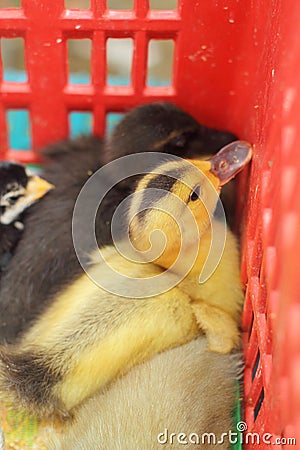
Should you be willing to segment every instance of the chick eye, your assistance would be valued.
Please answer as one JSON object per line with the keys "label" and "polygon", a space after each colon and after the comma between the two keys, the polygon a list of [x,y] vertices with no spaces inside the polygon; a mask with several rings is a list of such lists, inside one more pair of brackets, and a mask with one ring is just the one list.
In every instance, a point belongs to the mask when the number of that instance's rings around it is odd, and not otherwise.
{"label": "chick eye", "polygon": [[195,201],[199,199],[201,194],[201,186],[199,185],[195,187],[192,192],[190,196],[190,201]]}

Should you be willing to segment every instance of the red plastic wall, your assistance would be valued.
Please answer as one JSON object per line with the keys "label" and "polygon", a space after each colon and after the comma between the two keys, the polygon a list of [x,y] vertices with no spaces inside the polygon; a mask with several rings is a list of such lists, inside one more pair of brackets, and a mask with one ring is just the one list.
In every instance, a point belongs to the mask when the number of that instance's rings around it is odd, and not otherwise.
{"label": "red plastic wall", "polygon": [[[244,448],[271,448],[261,439],[264,432],[272,433],[274,438],[295,437],[300,445],[300,295],[299,257],[300,249],[300,186],[298,182],[300,166],[300,3],[292,0],[218,0],[180,1],[176,11],[150,11],[147,0],[136,0],[132,12],[108,11],[104,1],[92,0],[91,9],[86,11],[64,10],[63,0],[22,0],[22,10],[0,10],[0,35],[5,37],[20,36],[25,40],[28,83],[17,84],[0,81],[0,151],[2,157],[19,159],[26,162],[39,160],[38,147],[68,135],[68,113],[77,110],[92,111],[94,119],[93,132],[101,135],[105,128],[105,117],[108,112],[123,111],[137,104],[162,99],[174,101],[207,125],[228,129],[255,144],[249,184],[245,172],[240,179],[240,211],[244,200],[247,204],[242,222],[242,278],[247,287],[243,326],[243,338],[246,364],[245,371],[245,419],[249,431],[258,432],[261,437],[260,444],[247,444]],[[145,86],[148,42],[152,38],[175,39],[175,54],[172,85],[166,89]],[[106,40],[110,37],[131,37],[135,40],[131,84],[127,87],[111,87],[106,83]],[[92,40],[91,84],[86,86],[69,85],[65,42],[70,38],[88,38]],[[30,109],[32,131],[33,151],[24,153],[8,150],[5,110],[12,107]]]}

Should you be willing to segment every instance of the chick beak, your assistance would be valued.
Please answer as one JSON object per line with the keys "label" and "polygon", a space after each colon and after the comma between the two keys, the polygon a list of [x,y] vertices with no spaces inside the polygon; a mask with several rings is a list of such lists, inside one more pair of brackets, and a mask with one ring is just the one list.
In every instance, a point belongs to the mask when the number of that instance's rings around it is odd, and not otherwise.
{"label": "chick beak", "polygon": [[41,198],[49,191],[55,188],[54,187],[54,186],[45,180],[37,176],[30,176],[29,180],[28,181],[26,189],[25,198],[29,205],[35,202]]}
{"label": "chick beak", "polygon": [[228,182],[233,178],[244,168],[251,159],[252,155],[252,145],[245,141],[234,141],[224,147],[215,155],[209,159],[210,164],[211,162],[211,167],[210,171],[218,178],[220,182],[220,186],[222,186]]}

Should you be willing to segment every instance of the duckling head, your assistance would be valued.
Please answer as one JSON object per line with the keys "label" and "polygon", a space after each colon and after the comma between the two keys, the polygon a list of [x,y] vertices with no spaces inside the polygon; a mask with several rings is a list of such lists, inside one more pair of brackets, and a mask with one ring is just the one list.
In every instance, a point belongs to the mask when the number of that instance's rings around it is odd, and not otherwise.
{"label": "duckling head", "polygon": [[172,267],[181,252],[188,254],[195,245],[199,246],[201,237],[209,230],[222,186],[235,176],[247,163],[251,158],[251,145],[242,141],[237,141],[226,146],[212,158],[206,161],[177,159],[164,163],[142,178],[138,184],[130,206],[129,217],[129,233],[132,245],[137,251],[142,252],[144,258],[147,262],[152,261],[166,268]]}
{"label": "duckling head", "polygon": [[27,168],[17,163],[4,161],[0,163],[0,223],[7,225],[13,222],[30,206],[46,194],[50,190],[55,187],[41,178],[30,173]]}
{"label": "duckling head", "polygon": [[151,102],[153,103],[141,105],[128,112],[115,128],[111,136],[107,137],[104,148],[104,161],[107,162],[126,154],[140,153],[143,148],[143,151],[154,151],[192,158],[197,158],[202,155],[213,154],[228,143],[236,140],[236,136],[230,133],[209,128],[200,124],[190,115],[172,103],[164,102]]}

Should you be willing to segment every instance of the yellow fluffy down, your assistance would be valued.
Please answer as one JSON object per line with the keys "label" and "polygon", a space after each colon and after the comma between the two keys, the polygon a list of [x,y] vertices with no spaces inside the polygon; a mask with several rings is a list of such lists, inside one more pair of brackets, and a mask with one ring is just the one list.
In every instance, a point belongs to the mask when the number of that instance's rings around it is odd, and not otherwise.
{"label": "yellow fluffy down", "polygon": [[[176,449],[186,448],[208,450],[213,448],[228,449],[228,440],[224,438],[224,443],[217,446],[207,442],[208,436],[202,445],[201,438],[203,433],[214,433],[217,440],[230,429],[235,431],[230,413],[234,409],[236,400],[235,381],[240,360],[240,355],[221,355],[207,351],[205,337],[202,336],[180,347],[169,350],[134,368],[125,376],[118,380],[109,388],[96,395],[76,410],[75,419],[67,423],[62,431],[55,428],[50,429],[44,440],[47,450],[101,450],[114,449],[131,450],[137,448],[155,450],[159,448]],[[179,434],[184,432],[187,444],[183,445],[178,443]],[[199,446],[194,444],[199,436],[200,442]],[[158,443],[158,437],[163,444]],[[172,438],[171,433],[176,433]]]}

